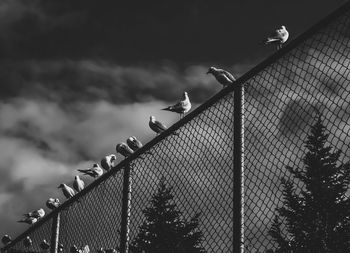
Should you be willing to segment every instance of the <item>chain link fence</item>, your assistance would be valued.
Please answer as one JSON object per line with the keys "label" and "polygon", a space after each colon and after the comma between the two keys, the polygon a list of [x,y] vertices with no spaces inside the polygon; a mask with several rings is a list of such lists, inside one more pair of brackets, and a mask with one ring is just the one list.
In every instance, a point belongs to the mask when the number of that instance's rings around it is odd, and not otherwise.
{"label": "chain link fence", "polygon": [[[71,246],[75,245],[80,248],[88,244],[91,251],[95,252],[99,249],[119,249],[120,239],[123,186],[123,170],[129,163],[132,169],[132,192],[129,236],[131,241],[135,238],[144,219],[143,209],[150,205],[150,201],[161,179],[173,188],[174,200],[186,220],[201,212],[199,230],[203,232],[202,246],[208,252],[233,252],[233,219],[234,215],[233,182],[233,161],[234,157],[233,142],[233,88],[229,87],[219,93],[185,118],[175,124],[166,132],[152,140],[139,151],[116,166],[113,170],[94,182],[82,192],[40,221],[2,250],[6,252],[43,252],[39,245],[43,239],[51,240],[51,225],[55,213],[60,211],[59,243],[63,244],[63,252],[70,252]],[[238,80],[243,83],[246,89],[245,106],[245,232],[243,241],[246,252],[264,252],[275,247],[268,232],[275,214],[275,208],[281,205],[281,192],[280,177],[289,177],[286,166],[302,167],[302,159],[305,152],[303,144],[315,119],[316,109],[322,113],[325,124],[330,135],[329,140],[333,146],[343,151],[342,160],[349,161],[350,124],[349,120],[350,112],[350,69],[350,5],[346,3],[343,7]],[[23,241],[29,235],[33,242],[31,246],[25,247]]]}

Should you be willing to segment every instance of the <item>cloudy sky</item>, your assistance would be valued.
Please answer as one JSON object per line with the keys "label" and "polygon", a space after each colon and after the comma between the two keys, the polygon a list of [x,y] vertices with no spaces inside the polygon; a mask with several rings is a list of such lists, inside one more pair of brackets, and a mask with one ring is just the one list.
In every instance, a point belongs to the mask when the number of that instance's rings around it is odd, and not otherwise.
{"label": "cloudy sky", "polygon": [[26,225],[16,223],[21,214],[43,206],[48,197],[62,197],[56,186],[62,182],[71,183],[77,169],[85,168],[105,155],[114,152],[115,144],[131,135],[139,136],[144,143],[154,136],[148,128],[148,115],[154,115],[170,126],[179,116],[158,110],[168,104],[176,102],[185,89],[196,107],[222,88],[211,77],[205,74],[208,67],[212,65],[226,68],[239,77],[263,59],[274,52],[274,48],[262,47],[259,43],[270,30],[284,24],[291,33],[292,39],[344,2],[339,0],[325,1],[246,0],[224,1],[179,0],[175,1],[160,0],[136,2],[132,1],[92,0],[61,1],[43,0],[1,0],[0,5],[0,192],[0,234],[9,233],[14,237],[26,229]]}

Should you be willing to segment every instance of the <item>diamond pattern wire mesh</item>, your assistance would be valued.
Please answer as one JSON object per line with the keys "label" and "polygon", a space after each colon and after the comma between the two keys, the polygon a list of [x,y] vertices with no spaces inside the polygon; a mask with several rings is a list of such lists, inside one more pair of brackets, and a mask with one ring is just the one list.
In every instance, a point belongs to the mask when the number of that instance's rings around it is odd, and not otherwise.
{"label": "diamond pattern wire mesh", "polygon": [[[281,205],[281,176],[290,177],[285,168],[286,166],[301,167],[305,150],[303,143],[314,120],[316,109],[322,113],[326,127],[330,134],[329,141],[333,146],[343,151],[342,161],[348,161],[350,157],[349,116],[350,87],[349,83],[350,75],[350,13],[348,4],[343,6],[340,16],[333,16],[293,44],[262,64],[242,78],[246,87],[245,118],[245,224],[244,245],[248,252],[262,252],[275,247],[268,233],[276,207]],[[159,137],[147,145],[142,153],[131,158],[132,173],[132,192],[130,226],[130,239],[135,238],[144,219],[142,210],[149,205],[151,197],[156,191],[159,182],[163,177],[167,184],[172,186],[176,204],[187,220],[197,213],[201,212],[199,229],[203,232],[204,238],[202,245],[207,252],[232,252],[234,204],[233,195],[233,88],[228,88],[201,107],[189,117],[174,126],[177,133]],[[62,208],[59,240],[64,246],[63,252],[68,252],[72,244],[81,247],[88,245],[93,252],[101,248],[115,248],[119,247],[120,233],[123,177],[122,172],[126,162],[121,162],[115,170],[79,197]],[[23,251],[43,251],[38,248],[38,243],[44,239],[50,240],[52,218],[47,220],[24,234],[8,248]],[[34,243],[30,250],[23,247],[23,236],[29,233]]]}

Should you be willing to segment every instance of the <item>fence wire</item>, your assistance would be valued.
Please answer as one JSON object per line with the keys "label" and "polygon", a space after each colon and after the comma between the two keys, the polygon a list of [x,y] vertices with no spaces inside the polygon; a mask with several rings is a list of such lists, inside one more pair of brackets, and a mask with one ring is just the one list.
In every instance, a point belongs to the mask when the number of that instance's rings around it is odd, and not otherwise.
{"label": "fence wire", "polygon": [[[247,252],[263,252],[276,247],[268,233],[276,208],[281,205],[281,192],[280,177],[290,177],[285,166],[301,167],[305,150],[303,144],[315,119],[315,110],[321,111],[327,129],[330,134],[329,141],[335,147],[343,151],[342,162],[350,160],[349,138],[350,94],[350,57],[350,5],[346,4],[335,14],[308,32],[301,38],[241,78],[246,88],[245,113],[245,231],[243,243]],[[162,135],[144,148],[143,152],[129,159],[132,167],[132,191],[130,225],[130,241],[135,238],[144,219],[143,209],[150,205],[150,201],[161,179],[165,179],[166,184],[173,187],[174,200],[186,220],[200,212],[199,230],[203,232],[202,247],[208,252],[232,252],[234,204],[233,193],[233,161],[234,157],[233,142],[233,89],[229,88],[227,92],[223,91],[176,125],[176,134]],[[95,252],[100,249],[117,249],[120,245],[120,234],[123,182],[123,169],[126,163],[122,162],[114,171],[105,176],[102,180],[59,210],[61,214],[59,241],[63,246],[63,252],[70,252],[70,248],[75,245],[79,248],[89,245],[90,251]],[[44,239],[50,241],[52,219],[50,215],[43,221],[24,233],[3,250],[10,252],[42,252],[38,245]],[[22,241],[29,235],[33,241],[33,245],[25,248]]]}

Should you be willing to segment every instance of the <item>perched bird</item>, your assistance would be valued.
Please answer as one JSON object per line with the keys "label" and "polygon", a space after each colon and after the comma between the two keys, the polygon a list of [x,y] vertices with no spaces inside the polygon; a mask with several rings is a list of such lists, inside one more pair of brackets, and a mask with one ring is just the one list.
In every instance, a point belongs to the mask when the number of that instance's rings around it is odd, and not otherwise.
{"label": "perched bird", "polygon": [[39,245],[41,249],[46,250],[50,248],[50,245],[46,240],[45,238]]}
{"label": "perched bird", "polygon": [[133,151],[126,143],[122,142],[116,145],[116,149],[117,153],[119,153],[125,157],[127,157],[131,155],[132,153],[133,155]]}
{"label": "perched bird", "polygon": [[39,219],[45,216],[45,212],[44,209],[40,208],[41,209],[35,210],[35,211],[24,214],[22,215],[27,218],[31,217]]}
{"label": "perched bird", "polygon": [[168,108],[164,108],[161,110],[165,110],[178,113],[180,114],[180,120],[185,114],[185,113],[189,112],[191,108],[191,103],[189,99],[188,94],[189,93],[185,92],[183,94],[183,99],[177,103],[173,105],[166,107]]}
{"label": "perched bird", "polygon": [[26,247],[29,247],[33,245],[31,244],[33,244],[31,239],[28,235],[23,241],[23,245]]}
{"label": "perched bird", "polygon": [[143,146],[141,142],[134,136],[130,136],[127,140],[127,145],[134,151],[138,150],[139,149]]}
{"label": "perched bird", "polygon": [[76,174],[73,184],[73,188],[78,192],[79,192],[84,189],[85,185],[84,181],[80,179],[81,178],[77,175]]}
{"label": "perched bird", "polygon": [[69,199],[75,195],[75,191],[70,187],[67,185],[63,183],[59,185],[58,188],[61,188],[64,195],[67,199]]}
{"label": "perched bird", "polygon": [[101,161],[101,165],[104,170],[108,171],[113,167],[113,163],[116,159],[116,156],[113,154],[112,154],[105,156]]}
{"label": "perched bird", "polygon": [[285,26],[281,26],[281,27],[277,29],[269,35],[269,37],[263,42],[266,44],[277,44],[277,50],[281,48],[282,48],[282,44],[286,42],[289,36],[289,32],[287,31]]}
{"label": "perched bird", "polygon": [[234,83],[236,80],[232,74],[225,70],[216,68],[214,67],[210,67],[207,72],[208,75],[209,73],[213,75],[219,83],[223,85],[223,87],[225,87]]}
{"label": "perched bird", "polygon": [[4,245],[5,245],[9,244],[12,240],[10,236],[6,234],[2,237],[2,239],[1,240]]}
{"label": "perched bird", "polygon": [[54,209],[60,206],[60,202],[58,198],[54,199],[55,198],[49,198],[46,202],[46,206],[50,209]]}
{"label": "perched bird", "polygon": [[37,218],[31,217],[26,217],[22,219],[17,221],[17,222],[22,223],[26,223],[30,225],[31,225],[37,222],[38,220]]}
{"label": "perched bird", "polygon": [[76,245],[72,245],[74,246],[71,246],[70,251],[70,253],[79,253],[78,247]]}
{"label": "perched bird", "polygon": [[156,120],[154,116],[150,116],[149,125],[149,126],[152,130],[158,134],[159,134],[166,130],[168,128],[165,125],[160,122]]}
{"label": "perched bird", "polygon": [[96,163],[94,163],[92,168],[88,169],[78,169],[78,171],[84,173],[86,175],[88,175],[94,178],[101,176],[103,173],[103,169]]}

